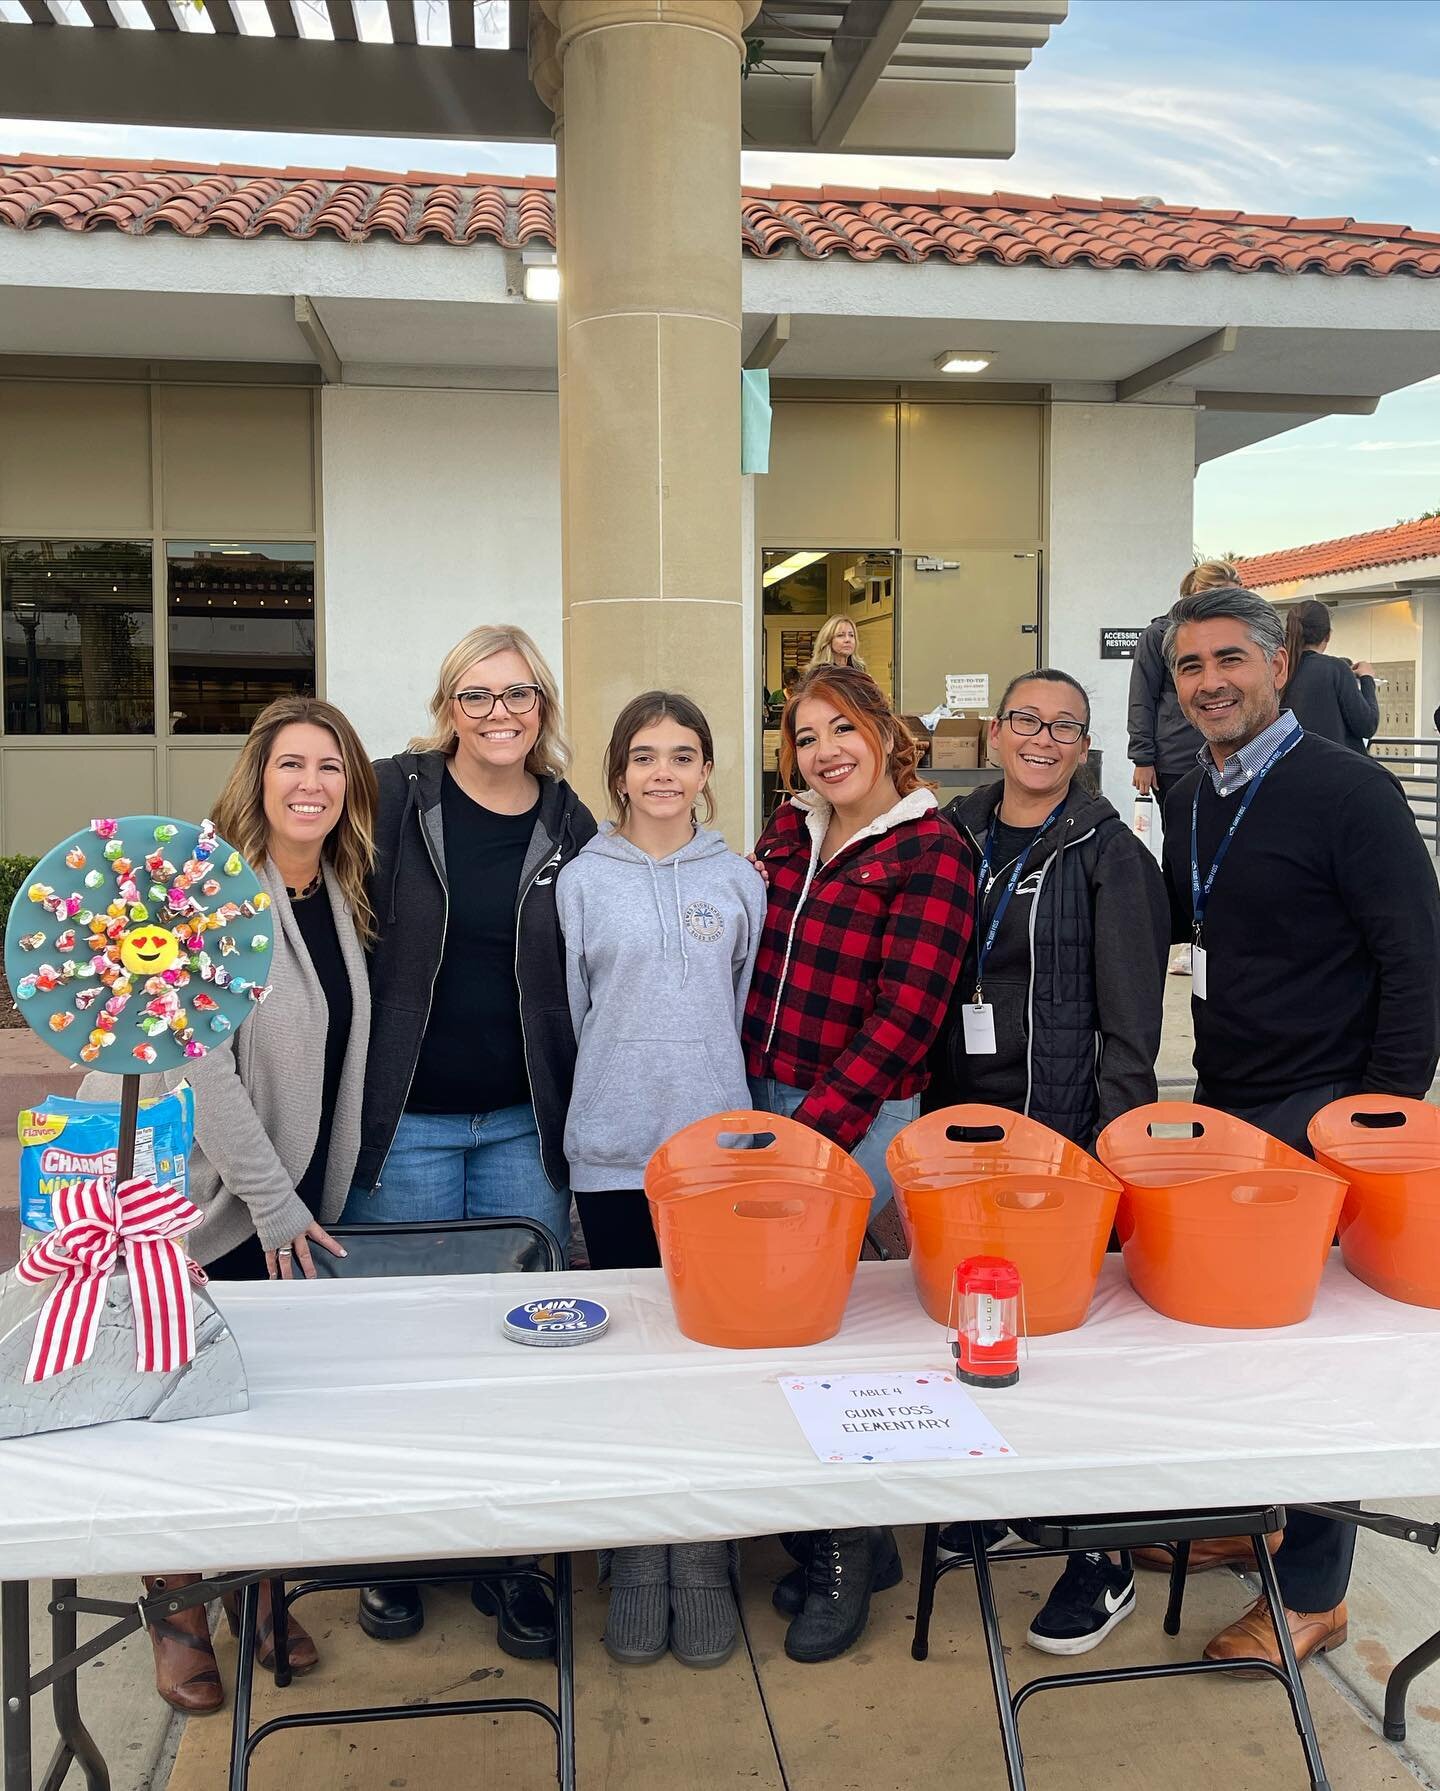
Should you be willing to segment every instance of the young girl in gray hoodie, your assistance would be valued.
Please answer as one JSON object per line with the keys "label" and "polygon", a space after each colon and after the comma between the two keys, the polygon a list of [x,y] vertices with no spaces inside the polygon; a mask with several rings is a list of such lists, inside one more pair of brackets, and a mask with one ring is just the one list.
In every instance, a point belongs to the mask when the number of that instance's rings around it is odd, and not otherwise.
{"label": "young girl in gray hoodie", "polygon": [[[632,700],[617,718],[606,757],[606,787],[616,816],[562,870],[557,883],[557,910],[565,938],[567,987],[578,1052],[564,1148],[592,1269],[660,1266],[644,1188],[645,1165],[656,1148],[683,1127],[717,1113],[751,1106],[738,1032],[765,913],[765,887],[755,868],[697,822],[697,808],[712,820],[713,737],[702,711],[682,694],[652,690]],[[668,1647],[688,1666],[719,1665],[733,1652],[739,1629],[730,1568],[732,1545],[722,1542],[616,1550],[610,1564],[611,1602],[604,1640],[611,1656],[628,1665],[659,1659]]]}

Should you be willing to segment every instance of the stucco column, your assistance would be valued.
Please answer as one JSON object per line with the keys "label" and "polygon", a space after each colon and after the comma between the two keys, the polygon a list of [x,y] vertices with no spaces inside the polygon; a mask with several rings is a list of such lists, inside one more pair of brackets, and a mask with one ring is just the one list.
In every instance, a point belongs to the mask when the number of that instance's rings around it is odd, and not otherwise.
{"label": "stucco column", "polygon": [[739,182],[741,33],[758,9],[758,0],[541,0],[545,18],[556,28],[563,117],[560,357],[567,712],[577,752],[574,782],[588,801],[602,803],[601,761],[616,713],[639,690],[657,686],[683,689],[705,708],[716,740],[715,788],[722,823],[736,843],[743,834],[742,539],[739,457],[740,281]]}

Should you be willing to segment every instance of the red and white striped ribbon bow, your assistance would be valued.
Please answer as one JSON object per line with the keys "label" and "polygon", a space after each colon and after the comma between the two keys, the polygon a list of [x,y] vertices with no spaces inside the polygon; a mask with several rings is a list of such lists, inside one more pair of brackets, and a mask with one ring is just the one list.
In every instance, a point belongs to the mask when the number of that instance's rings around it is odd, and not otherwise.
{"label": "red and white striped ribbon bow", "polygon": [[190,1273],[204,1279],[175,1240],[204,1221],[201,1210],[170,1186],[159,1187],[146,1178],[131,1179],[115,1187],[104,1178],[71,1184],[54,1195],[56,1229],[22,1258],[15,1269],[21,1280],[37,1285],[53,1277],[58,1281],[40,1313],[25,1382],[39,1382],[87,1360],[92,1353],[111,1275],[123,1247],[134,1312],[137,1371],[166,1373],[191,1361],[195,1350],[194,1318],[190,1292]]}

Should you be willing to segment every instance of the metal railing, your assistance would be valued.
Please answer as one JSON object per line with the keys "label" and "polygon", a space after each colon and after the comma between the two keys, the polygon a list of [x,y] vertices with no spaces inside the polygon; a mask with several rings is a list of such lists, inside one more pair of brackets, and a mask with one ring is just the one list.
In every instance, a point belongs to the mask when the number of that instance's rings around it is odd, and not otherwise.
{"label": "metal railing", "polygon": [[1382,760],[1402,783],[1420,831],[1434,854],[1440,849],[1440,739],[1433,737],[1400,737],[1380,736],[1370,742],[1371,755]]}

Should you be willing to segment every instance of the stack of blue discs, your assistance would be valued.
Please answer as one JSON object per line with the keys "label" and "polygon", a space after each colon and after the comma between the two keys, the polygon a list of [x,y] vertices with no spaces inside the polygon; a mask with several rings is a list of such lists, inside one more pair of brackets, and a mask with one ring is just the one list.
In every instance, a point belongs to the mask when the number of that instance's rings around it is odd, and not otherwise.
{"label": "stack of blue discs", "polygon": [[509,1340],[524,1344],[548,1347],[563,1347],[591,1341],[603,1335],[609,1324],[609,1310],[597,1301],[571,1297],[531,1299],[505,1313],[502,1332]]}

